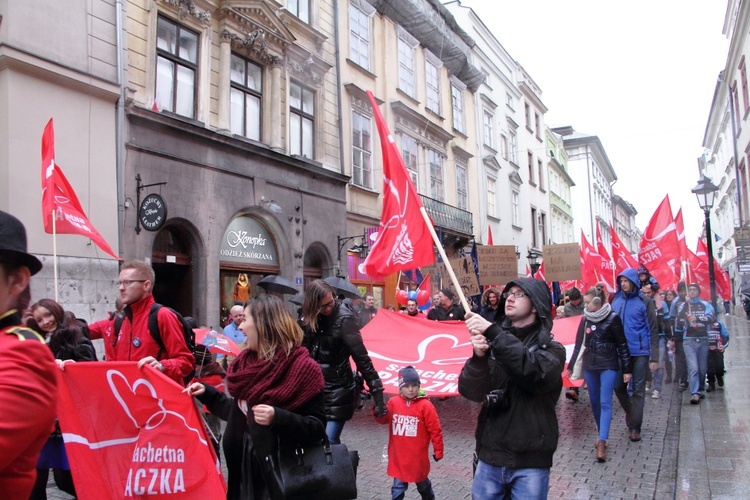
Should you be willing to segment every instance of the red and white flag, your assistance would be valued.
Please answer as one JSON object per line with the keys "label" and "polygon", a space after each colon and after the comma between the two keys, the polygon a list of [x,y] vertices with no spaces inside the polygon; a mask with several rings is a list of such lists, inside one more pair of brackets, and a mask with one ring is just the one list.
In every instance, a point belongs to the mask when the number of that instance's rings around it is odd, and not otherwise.
{"label": "red and white flag", "polygon": [[662,288],[675,288],[678,282],[680,273],[679,266],[680,252],[677,231],[670,204],[668,194],[653,214],[649,223],[643,234],[639,247],[638,259],[641,264],[646,267]]}
{"label": "red and white flag", "polygon": [[59,401],[58,416],[78,498],[141,498],[150,497],[186,499],[193,498],[225,498],[227,490],[220,464],[193,399],[182,392],[181,386],[161,373],[149,368],[139,369],[136,362],[67,363],[65,370],[58,370]]}
{"label": "red and white flag", "polygon": [[487,244],[488,246],[492,246],[493,244],[493,238],[491,228],[492,227],[488,226],[488,237]]}
{"label": "red and white flag", "polygon": [[605,285],[608,293],[614,293],[616,290],[613,262],[604,244],[599,225],[597,223],[596,230],[596,234],[597,250],[601,257],[600,265],[601,265],[600,281]]}
{"label": "red and white flag", "polygon": [[373,277],[383,277],[399,271],[409,270],[432,264],[435,260],[432,237],[426,222],[421,213],[422,205],[416,189],[412,182],[393,138],[389,131],[373,94],[367,91],[372,107],[380,139],[383,158],[383,205],[378,235],[364,264],[365,273]]}
{"label": "red and white flag", "polygon": [[72,187],[55,161],[53,120],[50,119],[44,131],[42,139],[42,167],[41,171],[43,220],[45,232],[49,234],[53,234],[53,211],[55,219],[55,232],[59,234],[78,234],[89,238],[106,253],[119,260],[119,256],[114,252],[101,235],[93,226],[86,215]]}
{"label": "red and white flag", "polygon": [[[699,269],[699,273],[695,276],[701,280],[697,282],[701,287],[701,298],[710,302],[710,278],[708,262],[708,250],[706,245],[700,237],[698,239],[695,256],[700,260],[700,264],[695,266]],[[731,282],[728,274],[714,258],[714,276],[717,294],[724,300],[731,300]]]}
{"label": "red and white flag", "polygon": [[639,265],[628,249],[620,239],[614,228],[610,226],[610,231],[612,242],[612,250],[615,263],[615,276],[621,274],[625,269],[630,268],[638,269]]}
{"label": "red and white flag", "polygon": [[601,277],[602,271],[602,257],[589,242],[581,230],[582,276],[580,280],[584,287],[584,291],[589,288],[595,286],[598,282],[602,281]]}
{"label": "red and white flag", "polygon": [[675,224],[676,228],[679,247],[679,251],[680,259],[683,261],[687,260],[687,249],[683,217],[682,213],[682,209],[680,208],[677,213],[675,217]]}

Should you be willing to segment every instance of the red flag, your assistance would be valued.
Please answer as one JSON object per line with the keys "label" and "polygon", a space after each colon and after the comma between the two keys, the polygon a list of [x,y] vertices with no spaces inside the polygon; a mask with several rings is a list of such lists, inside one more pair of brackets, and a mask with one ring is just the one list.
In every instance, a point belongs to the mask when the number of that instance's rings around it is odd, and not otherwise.
{"label": "red flag", "polygon": [[688,259],[687,249],[683,217],[682,213],[682,209],[680,208],[677,213],[675,217],[675,224],[678,238],[680,259],[684,261]]}
{"label": "red flag", "polygon": [[526,264],[526,277],[531,278],[532,276],[532,274],[530,268],[528,264]]}
{"label": "red flag", "polygon": [[487,244],[488,246],[492,246],[493,244],[493,240],[491,228],[492,227],[488,226],[488,237]]}
{"label": "red flag", "polygon": [[56,221],[56,233],[61,234],[78,234],[89,238],[106,253],[119,260],[120,259],[89,221],[72,187],[55,161],[53,120],[51,118],[44,130],[42,141],[42,207],[45,232],[49,234],[53,233],[52,214],[53,210]]}
{"label": "red flag", "polygon": [[610,227],[610,231],[612,242],[612,250],[615,263],[615,275],[618,275],[628,268],[638,269],[639,265],[626,246],[622,242],[613,227]]}
{"label": "red flag", "polygon": [[615,279],[613,272],[613,262],[604,245],[599,225],[597,223],[596,230],[596,234],[597,250],[601,257],[601,267],[600,280],[605,286],[609,294],[616,292]]}
{"label": "red flag", "polygon": [[364,263],[366,273],[372,277],[385,276],[401,270],[408,270],[432,264],[435,260],[433,241],[428,227],[421,213],[422,205],[416,189],[412,182],[393,138],[389,131],[373,94],[367,90],[380,137],[383,159],[383,206],[377,239]]}
{"label": "red flag", "polygon": [[192,398],[181,392],[183,388],[161,373],[149,368],[139,369],[136,362],[67,363],[64,371],[58,371],[59,398],[58,415],[78,498],[117,498],[163,496],[174,498],[224,498],[227,490],[220,465]]}
{"label": "red flag", "polygon": [[[710,276],[708,272],[708,252],[707,247],[700,237],[698,240],[695,256],[701,261],[701,269],[705,269],[704,281],[699,283],[701,286],[701,298],[710,301]],[[724,300],[731,300],[731,283],[728,274],[714,258],[714,275],[717,294]]]}
{"label": "red flag", "polygon": [[676,227],[672,213],[668,195],[667,195],[654,213],[643,235],[639,248],[638,261],[646,267],[654,278],[658,281],[660,286],[666,288],[675,287],[679,279],[679,257],[680,253]]}
{"label": "red flag", "polygon": [[594,286],[601,281],[600,275],[602,274],[602,258],[601,256],[588,241],[583,232],[581,230],[582,275],[581,282],[584,286],[584,290]]}

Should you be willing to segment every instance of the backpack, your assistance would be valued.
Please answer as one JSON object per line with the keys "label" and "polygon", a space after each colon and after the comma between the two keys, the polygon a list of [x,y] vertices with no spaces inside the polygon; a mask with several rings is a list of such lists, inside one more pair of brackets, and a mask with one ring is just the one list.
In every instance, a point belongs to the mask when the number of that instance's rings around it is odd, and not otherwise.
{"label": "backpack", "polygon": [[[161,360],[161,356],[166,352],[166,348],[162,339],[158,324],[158,313],[161,308],[166,306],[157,303],[153,303],[149,312],[148,323],[148,329],[151,336],[160,348],[156,356],[157,360]],[[182,326],[183,336],[187,346],[191,353],[195,354],[195,335],[191,328],[185,321],[182,315],[171,307],[166,308],[175,315]],[[119,335],[125,315],[117,315],[115,319],[114,332],[115,344],[119,339]],[[195,365],[188,375],[183,378],[183,382],[186,384],[195,376]]]}

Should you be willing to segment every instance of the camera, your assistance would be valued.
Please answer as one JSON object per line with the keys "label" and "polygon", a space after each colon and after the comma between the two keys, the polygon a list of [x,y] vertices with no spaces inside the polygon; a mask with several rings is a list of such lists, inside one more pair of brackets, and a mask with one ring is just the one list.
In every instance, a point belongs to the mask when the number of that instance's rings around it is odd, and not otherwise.
{"label": "camera", "polygon": [[500,409],[507,407],[509,403],[505,389],[498,389],[491,391],[485,395],[485,400],[484,405],[490,410]]}

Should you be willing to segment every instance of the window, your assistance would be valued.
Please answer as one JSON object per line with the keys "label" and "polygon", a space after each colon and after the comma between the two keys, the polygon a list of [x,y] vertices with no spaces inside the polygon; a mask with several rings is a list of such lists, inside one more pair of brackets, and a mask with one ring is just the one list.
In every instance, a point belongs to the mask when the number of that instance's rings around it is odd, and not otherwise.
{"label": "window", "polygon": [[524,103],[525,119],[525,124],[527,129],[531,131],[531,113],[530,106],[528,103]]}
{"label": "window", "polygon": [[230,99],[230,127],[233,134],[244,136],[254,140],[260,140],[261,113],[262,83],[262,67],[232,53],[230,64],[230,78],[231,82]]}
{"label": "window", "polygon": [[440,66],[429,59],[426,59],[425,64],[426,92],[426,108],[440,115]]}
{"label": "window", "polygon": [[510,141],[510,156],[509,160],[516,165],[518,163],[517,156],[517,150],[518,146],[517,141],[517,135],[514,129],[509,131]]}
{"label": "window", "polygon": [[468,199],[467,176],[467,172],[466,167],[460,165],[456,165],[456,175],[457,197],[457,207],[464,210],[468,210]]}
{"label": "window", "polygon": [[509,147],[508,143],[508,139],[507,135],[501,133],[500,138],[500,149],[503,159],[508,160],[508,151]]}
{"label": "window", "polygon": [[442,159],[436,151],[431,149],[427,149],[428,159],[430,170],[430,197],[439,201],[444,201],[443,182],[443,176]]}
{"label": "window", "polygon": [[302,21],[309,24],[310,6],[310,0],[287,0],[287,10],[290,12]]}
{"label": "window", "polygon": [[[740,122],[739,103],[737,89],[737,82],[735,81],[731,88],[732,98],[734,102],[734,110],[736,119],[735,123],[739,124]],[[737,132],[739,135],[739,125]]]}
{"label": "window", "polygon": [[195,118],[195,100],[198,51],[198,35],[176,23],[159,16],[157,23],[157,57],[156,80],[156,95],[161,103],[162,109],[190,118]]}
{"label": "window", "polygon": [[484,145],[491,148],[495,149],[494,138],[494,116],[485,110],[483,118],[483,123]]}
{"label": "window", "polygon": [[290,153],[293,155],[300,155],[311,159],[314,158],[314,93],[310,90],[294,82],[291,82],[290,89]]}
{"label": "window", "polygon": [[519,192],[513,189],[511,194],[512,212],[512,225],[520,228],[520,211]]}
{"label": "window", "polygon": [[533,153],[529,151],[528,153],[527,151],[528,163],[528,167],[529,183],[533,185],[536,185],[534,177],[534,160]]}
{"label": "window", "polygon": [[488,215],[493,217],[497,217],[496,191],[496,178],[487,177],[487,207]]}
{"label": "window", "polygon": [[538,238],[536,221],[537,217],[537,209],[532,207],[531,210],[531,226],[532,248],[538,248]]}
{"label": "window", "polygon": [[514,101],[513,97],[510,93],[506,93],[506,105],[510,110],[514,110]]}
{"label": "window", "polygon": [[399,89],[411,97],[416,98],[415,85],[415,48],[417,44],[416,40],[404,30],[400,28],[399,31],[398,48],[399,78]]}
{"label": "window", "polygon": [[402,135],[401,144],[401,154],[412,181],[419,192],[419,177],[418,166],[417,145],[417,141],[410,136]]}
{"label": "window", "polygon": [[355,63],[368,70],[370,69],[369,59],[370,43],[370,18],[361,7],[361,2],[351,2],[349,8],[350,49],[350,59]]}
{"label": "window", "polygon": [[451,88],[453,115],[453,128],[461,133],[465,133],[464,114],[464,102],[463,89],[453,83]]}
{"label": "window", "polygon": [[544,180],[543,163],[541,159],[537,159],[538,181],[538,186],[541,191],[545,191]]}
{"label": "window", "polygon": [[750,108],[750,103],[748,93],[748,86],[746,68],[745,61],[745,57],[743,56],[740,62],[739,67],[741,79],[742,92],[744,103],[744,108],[746,114]]}
{"label": "window", "polygon": [[535,122],[534,121],[535,129],[535,133],[537,138],[541,138],[540,127],[540,116],[539,114],[535,112],[534,114]]}
{"label": "window", "polygon": [[353,184],[366,188],[373,189],[372,163],[371,118],[353,110],[352,115],[352,149],[353,157],[352,161],[353,179]]}
{"label": "window", "polygon": [[541,242],[543,246],[547,240],[546,225],[546,214],[544,213],[540,213],[539,218],[539,228],[541,235]]}

